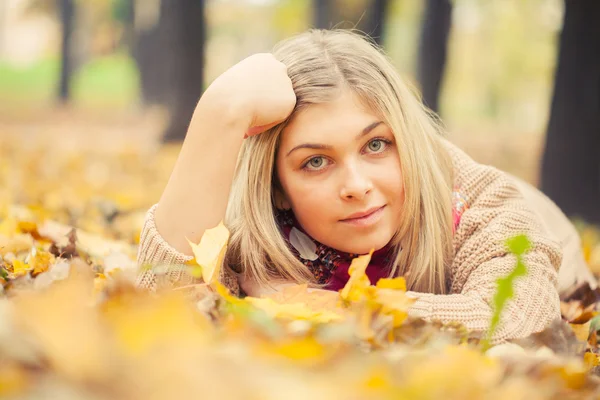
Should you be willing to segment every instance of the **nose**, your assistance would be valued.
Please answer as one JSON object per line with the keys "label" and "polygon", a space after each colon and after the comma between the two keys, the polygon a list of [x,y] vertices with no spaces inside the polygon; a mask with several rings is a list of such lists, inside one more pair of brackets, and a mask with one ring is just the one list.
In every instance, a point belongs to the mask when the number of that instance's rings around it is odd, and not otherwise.
{"label": "nose", "polygon": [[348,165],[344,170],[344,176],[342,182],[340,193],[340,197],[343,199],[355,199],[360,200],[364,198],[373,188],[371,180],[365,171],[361,169],[358,165]]}

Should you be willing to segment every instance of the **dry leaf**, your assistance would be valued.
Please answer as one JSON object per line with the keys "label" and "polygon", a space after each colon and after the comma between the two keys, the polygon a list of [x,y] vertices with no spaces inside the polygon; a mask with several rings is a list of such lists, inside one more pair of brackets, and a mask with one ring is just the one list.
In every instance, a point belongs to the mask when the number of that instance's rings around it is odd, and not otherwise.
{"label": "dry leaf", "polygon": [[211,284],[216,281],[219,277],[227,247],[229,236],[229,231],[221,221],[218,226],[214,228],[205,231],[200,241],[197,245],[188,240],[194,254],[196,263],[202,268],[202,277],[205,283]]}
{"label": "dry leaf", "polygon": [[29,265],[18,259],[17,259],[13,261],[13,274],[18,277],[19,276],[23,276],[29,273],[29,272],[32,268]]}
{"label": "dry leaf", "polygon": [[366,288],[370,286],[370,281],[366,274],[366,269],[370,261],[373,250],[371,250],[368,254],[357,257],[353,259],[349,268],[349,273],[350,277],[344,288],[340,292],[342,299],[348,301],[355,301],[362,297]]}
{"label": "dry leaf", "polygon": [[316,323],[325,323],[342,320],[344,316],[327,310],[318,311],[310,308],[303,302],[280,304],[270,298],[259,298],[247,297],[244,299],[255,307],[264,311],[273,318],[279,318],[293,320],[295,319],[306,320]]}

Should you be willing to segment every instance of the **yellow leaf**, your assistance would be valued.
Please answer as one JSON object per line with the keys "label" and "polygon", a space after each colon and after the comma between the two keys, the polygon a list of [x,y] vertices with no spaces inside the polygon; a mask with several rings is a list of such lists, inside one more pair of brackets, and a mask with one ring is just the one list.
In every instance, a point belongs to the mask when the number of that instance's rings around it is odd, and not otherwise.
{"label": "yellow leaf", "polygon": [[237,305],[244,303],[244,300],[232,295],[226,287],[218,281],[215,281],[211,286],[214,288],[218,295],[222,297],[227,303]]}
{"label": "yellow leaf", "polygon": [[569,324],[573,330],[577,339],[583,342],[587,342],[589,335],[591,320],[589,320],[589,321],[583,324]]}
{"label": "yellow leaf", "polygon": [[270,316],[274,318],[308,320],[315,323],[326,323],[341,320],[342,316],[336,313],[327,310],[319,311],[313,311],[304,303],[298,303],[280,304],[269,298],[262,298],[246,297],[245,301],[264,311]]}
{"label": "yellow leaf", "polygon": [[388,289],[394,289],[399,290],[406,291],[406,282],[404,278],[402,277],[399,277],[395,278],[383,278],[378,281],[376,285],[377,288]]}
{"label": "yellow leaf", "polygon": [[107,279],[105,275],[101,273],[99,273],[94,279],[94,284],[93,291],[95,295],[96,295],[100,293],[105,289]]}
{"label": "yellow leaf", "polygon": [[32,274],[35,276],[43,272],[47,271],[51,263],[55,257],[50,253],[43,251],[37,250],[34,256],[30,257],[29,264],[33,270]]}
{"label": "yellow leaf", "polygon": [[15,276],[23,276],[27,274],[31,269],[29,265],[18,259],[17,259],[13,261],[13,272]]}
{"label": "yellow leaf", "polygon": [[14,235],[10,237],[4,236],[0,232],[0,255],[4,256],[9,253],[17,254],[25,251],[29,251],[33,245],[33,239],[30,235],[26,234],[22,234]]}
{"label": "yellow leaf", "polygon": [[67,279],[56,282],[44,291],[27,293],[14,299],[16,323],[36,340],[36,346],[48,361],[48,365],[60,376],[77,381],[88,379],[107,379],[112,372],[111,355],[106,349],[107,334],[103,326],[99,323],[96,312],[90,307],[91,295],[91,281],[87,269],[70,275]]}
{"label": "yellow leaf", "polygon": [[393,380],[388,369],[379,366],[374,368],[365,378],[362,386],[370,392],[380,392],[384,390],[388,390],[392,388],[392,384]]}
{"label": "yellow leaf", "polygon": [[338,292],[328,290],[316,289],[309,289],[306,283],[301,285],[293,285],[284,287],[282,290],[263,296],[271,299],[280,304],[303,303],[310,309],[314,311],[330,311],[341,315],[345,313],[345,309],[341,306]]}
{"label": "yellow leaf", "polygon": [[11,237],[16,234],[18,233],[18,222],[14,217],[10,216],[9,216],[5,218],[0,223],[0,235]]}
{"label": "yellow leaf", "polygon": [[0,368],[0,396],[8,398],[9,397],[21,397],[27,390],[28,378],[24,369],[20,368],[16,363],[4,362]]}
{"label": "yellow leaf", "polygon": [[121,348],[126,354],[138,356],[174,341],[178,342],[179,346],[192,346],[204,342],[211,331],[211,325],[203,316],[196,313],[182,293],[174,291],[160,297],[153,297],[146,295],[139,295],[133,292],[129,293],[122,293],[109,299],[102,307],[103,315],[113,331]]}
{"label": "yellow leaf", "polygon": [[578,362],[569,362],[564,365],[554,367],[558,369],[558,375],[561,377],[568,388],[576,390],[581,388],[585,385],[587,378],[587,373],[586,366]]}
{"label": "yellow leaf", "polygon": [[373,248],[369,253],[353,259],[349,269],[349,273],[350,277],[344,288],[342,290],[340,294],[343,300],[358,300],[363,294],[366,288],[370,286],[370,281],[366,274],[366,269],[370,261],[373,250]]}
{"label": "yellow leaf", "polygon": [[597,354],[592,353],[587,351],[584,355],[584,363],[588,369],[589,370],[599,365],[600,365],[600,360]]}
{"label": "yellow leaf", "polygon": [[282,343],[275,346],[274,351],[275,353],[295,361],[300,361],[304,362],[309,361],[319,361],[325,358],[326,354],[326,348],[312,337],[304,337],[299,339],[293,339]]}
{"label": "yellow leaf", "polygon": [[435,357],[416,357],[411,361],[399,386],[404,398],[435,399],[474,399],[487,398],[493,389],[501,382],[504,375],[504,369],[497,360],[486,357],[474,349],[463,346],[448,346],[437,352]]}
{"label": "yellow leaf", "polygon": [[405,292],[393,289],[378,289],[376,292],[376,301],[382,305],[382,313],[393,317],[393,321],[394,327],[398,327],[405,321],[408,316],[408,308],[417,300],[408,297]]}
{"label": "yellow leaf", "polygon": [[188,240],[195,257],[196,263],[202,267],[202,276],[205,283],[210,284],[218,279],[227,247],[229,236],[229,230],[220,222],[218,226],[214,228],[205,231],[200,241],[197,245]]}

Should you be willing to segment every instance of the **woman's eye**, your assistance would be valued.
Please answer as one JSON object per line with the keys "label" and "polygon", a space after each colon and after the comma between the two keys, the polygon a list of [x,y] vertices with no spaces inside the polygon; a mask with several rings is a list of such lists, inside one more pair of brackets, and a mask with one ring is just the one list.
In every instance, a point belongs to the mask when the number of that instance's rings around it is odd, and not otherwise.
{"label": "woman's eye", "polygon": [[325,165],[326,161],[323,157],[313,157],[304,164],[303,168],[310,170],[316,170],[320,169]]}
{"label": "woman's eye", "polygon": [[378,153],[382,151],[387,145],[387,144],[384,140],[380,139],[374,139],[367,144],[368,150],[371,152]]}

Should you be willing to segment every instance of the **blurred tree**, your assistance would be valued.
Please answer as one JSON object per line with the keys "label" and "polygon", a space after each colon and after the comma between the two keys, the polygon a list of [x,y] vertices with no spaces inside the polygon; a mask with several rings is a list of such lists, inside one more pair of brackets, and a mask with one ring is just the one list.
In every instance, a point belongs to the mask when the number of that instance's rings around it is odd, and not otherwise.
{"label": "blurred tree", "polygon": [[146,104],[157,104],[165,106],[169,110],[170,122],[164,136],[164,141],[176,141],[184,138],[195,107],[203,89],[204,57],[206,35],[205,0],[161,0],[158,23],[152,28],[140,34],[137,40],[134,53],[139,67],[143,98]]}
{"label": "blurred tree", "polygon": [[319,29],[327,29],[331,28],[332,24],[331,13],[331,0],[313,0],[313,16],[314,26]]}
{"label": "blurred tree", "polygon": [[59,6],[60,10],[60,16],[62,32],[61,33],[61,54],[60,75],[58,97],[60,102],[65,103],[70,100],[71,90],[71,78],[73,70],[73,33],[74,27],[75,5],[73,0],[60,0]]}
{"label": "blurred tree", "polygon": [[581,217],[591,222],[600,223],[600,23],[600,0],[565,0],[565,10],[560,42],[552,103],[542,164],[541,189],[560,206],[567,215]]}
{"label": "blurred tree", "polygon": [[420,82],[423,101],[430,109],[437,113],[439,112],[439,100],[442,82],[446,63],[448,42],[451,23],[452,5],[450,0],[427,0],[424,11],[418,54],[418,64],[417,69],[418,81]]}
{"label": "blurred tree", "polygon": [[329,29],[334,27],[345,28],[355,28],[367,34],[374,39],[378,45],[383,45],[383,31],[387,12],[389,8],[389,0],[313,0],[313,24],[316,28],[323,29]]}
{"label": "blurred tree", "polygon": [[121,38],[121,42],[131,49],[133,48],[135,35],[135,0],[114,0],[112,12],[114,20],[115,20],[121,23],[123,27],[123,33]]}

